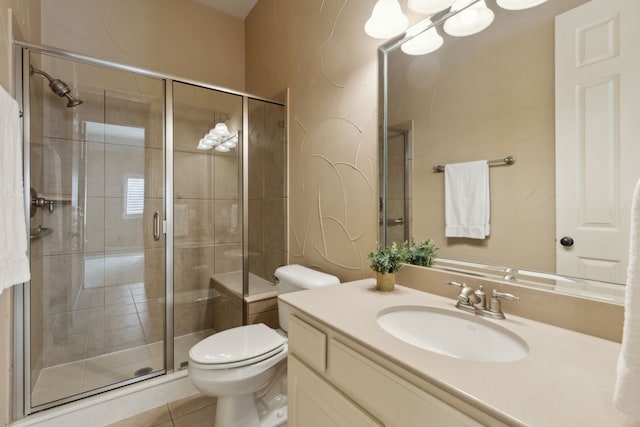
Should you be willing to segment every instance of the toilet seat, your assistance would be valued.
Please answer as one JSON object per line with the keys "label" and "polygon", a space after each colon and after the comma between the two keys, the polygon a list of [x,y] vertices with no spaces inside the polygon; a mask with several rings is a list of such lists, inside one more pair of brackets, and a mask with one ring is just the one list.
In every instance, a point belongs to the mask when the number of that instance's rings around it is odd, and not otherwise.
{"label": "toilet seat", "polygon": [[251,365],[274,356],[283,351],[286,344],[286,339],[272,329],[263,324],[253,324],[229,329],[215,334],[201,341],[191,348],[189,352],[190,362],[196,364],[202,369],[227,369]]}

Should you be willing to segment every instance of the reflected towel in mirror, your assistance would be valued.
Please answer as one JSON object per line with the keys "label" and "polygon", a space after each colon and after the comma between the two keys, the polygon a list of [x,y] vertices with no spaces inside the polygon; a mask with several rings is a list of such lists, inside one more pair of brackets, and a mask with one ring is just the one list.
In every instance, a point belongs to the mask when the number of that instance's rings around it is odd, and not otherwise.
{"label": "reflected towel in mirror", "polygon": [[490,233],[490,212],[489,167],[487,160],[450,164],[445,165],[445,237],[461,237],[479,239],[485,239]]}

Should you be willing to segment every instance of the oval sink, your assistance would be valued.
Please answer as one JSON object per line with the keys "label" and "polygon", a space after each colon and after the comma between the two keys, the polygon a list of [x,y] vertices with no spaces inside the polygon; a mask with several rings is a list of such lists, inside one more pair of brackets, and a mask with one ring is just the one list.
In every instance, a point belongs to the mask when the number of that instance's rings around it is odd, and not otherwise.
{"label": "oval sink", "polygon": [[408,343],[426,350],[456,358],[468,360],[490,362],[505,362],[514,361],[524,358],[529,352],[528,346],[522,338],[505,328],[483,319],[464,313],[458,313],[448,310],[424,306],[399,306],[381,311],[377,317],[378,324],[388,333]]}

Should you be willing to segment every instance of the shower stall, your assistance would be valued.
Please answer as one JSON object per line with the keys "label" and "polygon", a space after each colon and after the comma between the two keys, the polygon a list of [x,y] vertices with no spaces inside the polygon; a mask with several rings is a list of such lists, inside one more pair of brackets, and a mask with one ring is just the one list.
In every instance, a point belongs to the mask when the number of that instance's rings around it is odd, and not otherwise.
{"label": "shower stall", "polygon": [[213,86],[34,45],[18,42],[16,46],[17,95],[23,114],[25,203],[30,239],[31,281],[20,286],[15,293],[15,411],[18,418],[46,409],[187,368],[188,348],[208,334],[248,322],[247,306],[250,301],[274,297],[273,270],[286,262],[286,172],[285,115],[284,104]]}

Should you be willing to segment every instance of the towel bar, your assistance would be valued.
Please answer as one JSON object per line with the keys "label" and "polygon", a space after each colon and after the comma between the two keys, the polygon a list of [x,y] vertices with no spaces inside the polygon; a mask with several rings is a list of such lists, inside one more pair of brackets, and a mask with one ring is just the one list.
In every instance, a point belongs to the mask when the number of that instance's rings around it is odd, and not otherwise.
{"label": "towel bar", "polygon": [[[507,156],[507,157],[500,159],[489,160],[487,161],[490,166],[493,165],[513,165],[516,161],[515,157],[511,156]],[[444,172],[445,168],[445,166],[441,165],[437,165],[432,168],[435,173],[439,173]]]}

